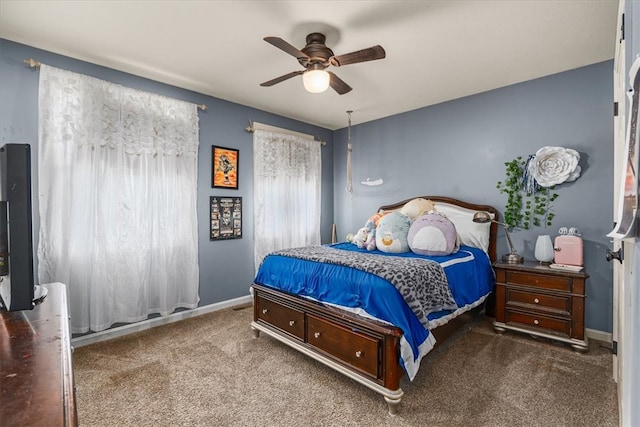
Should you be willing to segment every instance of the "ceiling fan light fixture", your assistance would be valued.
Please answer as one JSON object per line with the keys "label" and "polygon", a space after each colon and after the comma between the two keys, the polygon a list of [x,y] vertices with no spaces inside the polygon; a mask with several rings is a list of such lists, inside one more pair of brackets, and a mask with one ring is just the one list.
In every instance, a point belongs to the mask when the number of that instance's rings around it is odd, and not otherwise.
{"label": "ceiling fan light fixture", "polygon": [[328,89],[330,81],[330,76],[328,72],[324,70],[313,70],[313,69],[304,72],[302,76],[305,89],[309,92],[314,93],[320,93],[325,91]]}
{"label": "ceiling fan light fixture", "polygon": [[261,83],[260,86],[271,86],[302,74],[304,87],[308,92],[315,93],[324,92],[330,87],[341,96],[353,90],[349,85],[332,72],[325,71],[326,67],[333,66],[337,67],[385,58],[386,54],[384,49],[378,45],[368,48],[336,56],[331,49],[324,44],[326,38],[324,34],[318,33],[312,33],[307,36],[305,47],[300,50],[279,37],[268,36],[264,40],[288,54],[296,58],[299,64],[303,66],[305,70],[294,71],[271,80]]}

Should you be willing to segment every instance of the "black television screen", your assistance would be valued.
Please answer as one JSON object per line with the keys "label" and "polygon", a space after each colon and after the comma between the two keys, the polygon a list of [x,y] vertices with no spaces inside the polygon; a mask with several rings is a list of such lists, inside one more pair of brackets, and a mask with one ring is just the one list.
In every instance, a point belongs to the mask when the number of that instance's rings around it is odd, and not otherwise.
{"label": "black television screen", "polygon": [[31,152],[29,144],[17,144],[9,143],[0,147],[0,302],[3,308],[10,311],[29,310],[34,307],[34,291],[35,285],[33,267],[32,214],[31,183]]}

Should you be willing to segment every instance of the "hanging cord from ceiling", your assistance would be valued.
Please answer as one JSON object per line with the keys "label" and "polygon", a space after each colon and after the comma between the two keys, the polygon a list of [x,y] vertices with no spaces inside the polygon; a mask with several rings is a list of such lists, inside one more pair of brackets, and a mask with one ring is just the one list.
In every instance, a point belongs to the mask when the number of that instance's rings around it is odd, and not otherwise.
{"label": "hanging cord from ceiling", "polygon": [[351,118],[352,110],[346,111],[348,118],[348,130],[347,153],[347,178],[346,191],[352,195],[353,191],[352,180],[352,153],[351,130]]}

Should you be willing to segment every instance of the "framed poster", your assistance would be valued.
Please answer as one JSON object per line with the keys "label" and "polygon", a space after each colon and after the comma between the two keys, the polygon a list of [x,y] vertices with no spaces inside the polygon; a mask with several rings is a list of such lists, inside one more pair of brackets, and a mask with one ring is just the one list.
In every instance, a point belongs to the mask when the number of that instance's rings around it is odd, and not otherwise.
{"label": "framed poster", "polygon": [[224,197],[210,196],[210,241],[218,240],[237,239],[242,238],[242,197]]}
{"label": "framed poster", "polygon": [[212,146],[212,188],[221,188],[238,189],[239,150],[217,146]]}

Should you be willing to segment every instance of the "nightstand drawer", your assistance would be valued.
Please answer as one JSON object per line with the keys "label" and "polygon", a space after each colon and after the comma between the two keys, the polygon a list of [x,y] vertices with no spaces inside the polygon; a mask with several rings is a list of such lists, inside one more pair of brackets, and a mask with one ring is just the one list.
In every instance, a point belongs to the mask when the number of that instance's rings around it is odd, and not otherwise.
{"label": "nightstand drawer", "polygon": [[[348,363],[352,366],[370,375],[375,378],[379,378],[378,365],[378,353],[380,345],[380,340],[375,337],[372,337],[324,320],[309,314],[307,320],[307,343]],[[350,343],[348,346],[344,343]]]}
{"label": "nightstand drawer", "polygon": [[256,299],[256,311],[258,319],[291,335],[301,340],[304,340],[304,314],[303,312],[280,304],[259,295]]}
{"label": "nightstand drawer", "polygon": [[568,277],[557,276],[520,271],[506,271],[506,280],[507,284],[512,284],[529,286],[547,289],[563,291],[568,292],[572,292],[572,279]]}
{"label": "nightstand drawer", "polygon": [[506,323],[517,323],[536,328],[541,328],[558,332],[568,335],[570,335],[571,329],[571,320],[560,319],[516,311],[506,310]]}
{"label": "nightstand drawer", "polygon": [[538,310],[549,311],[564,315],[571,315],[571,298],[568,296],[557,296],[546,294],[525,291],[513,288],[507,288],[506,293],[506,302],[507,306],[522,306]]}

